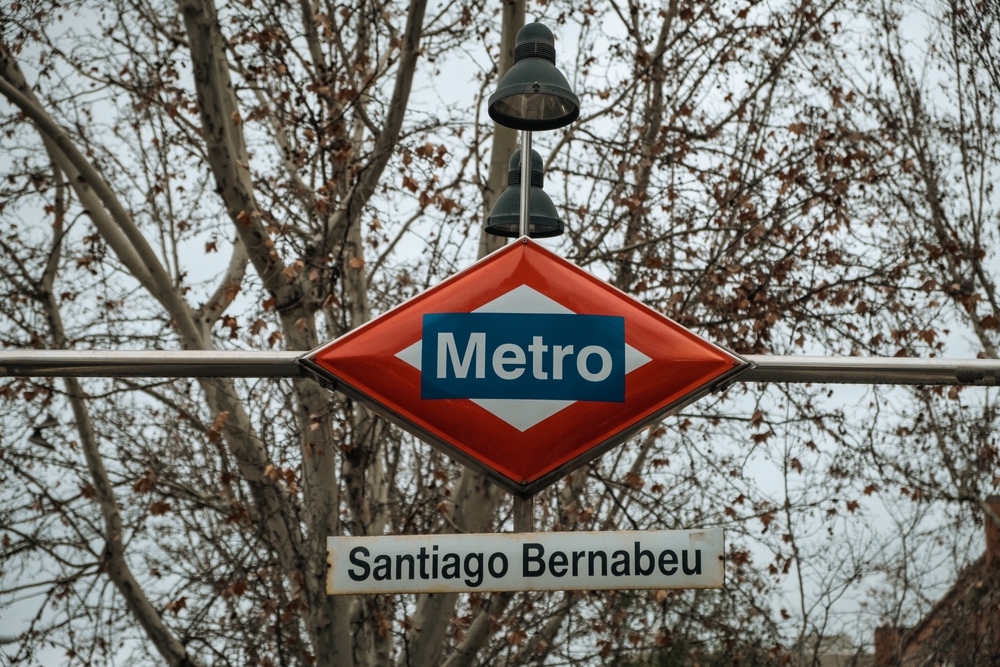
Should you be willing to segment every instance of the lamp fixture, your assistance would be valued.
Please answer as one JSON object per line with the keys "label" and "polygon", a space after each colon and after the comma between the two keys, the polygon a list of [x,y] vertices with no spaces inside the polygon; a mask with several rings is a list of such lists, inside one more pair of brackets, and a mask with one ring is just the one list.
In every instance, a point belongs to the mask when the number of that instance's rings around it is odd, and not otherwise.
{"label": "lamp fixture", "polygon": [[[546,238],[564,234],[564,226],[552,201],[542,188],[544,180],[543,163],[540,154],[531,150],[531,173],[529,181],[529,204],[528,221],[526,233],[530,238]],[[485,232],[493,235],[511,238],[520,237],[520,203],[522,182],[521,173],[521,150],[516,150],[510,158],[508,170],[508,187],[497,200],[486,222]]]}
{"label": "lamp fixture", "polygon": [[515,63],[502,78],[495,92],[489,98],[488,112],[491,118],[500,125],[517,130],[538,131],[557,129],[569,124],[579,117],[580,103],[563,74],[555,66],[555,51],[554,40],[551,30],[541,23],[536,22],[525,25],[518,33],[515,42]]}

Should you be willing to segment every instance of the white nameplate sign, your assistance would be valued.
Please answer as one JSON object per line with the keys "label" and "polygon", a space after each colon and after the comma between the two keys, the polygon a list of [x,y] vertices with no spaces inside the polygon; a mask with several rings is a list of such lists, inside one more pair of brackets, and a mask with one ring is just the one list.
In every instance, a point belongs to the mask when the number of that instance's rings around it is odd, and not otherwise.
{"label": "white nameplate sign", "polygon": [[361,537],[328,537],[328,568],[327,591],[329,595],[493,591],[722,588],[724,584],[724,530],[519,533]]}

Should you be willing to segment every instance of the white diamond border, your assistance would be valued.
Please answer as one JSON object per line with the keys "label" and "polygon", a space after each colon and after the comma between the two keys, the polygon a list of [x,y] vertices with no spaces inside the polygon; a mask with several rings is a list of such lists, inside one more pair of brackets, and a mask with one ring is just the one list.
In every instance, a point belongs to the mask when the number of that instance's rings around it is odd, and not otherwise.
{"label": "white diamond border", "polygon": [[[515,399],[468,399],[519,431],[524,432],[565,409],[577,401],[570,400]],[[576,313],[527,285],[523,284],[471,312],[533,314],[572,314]],[[639,368],[653,359],[626,343],[625,350],[626,375]],[[397,353],[396,357],[420,371],[422,355],[422,341],[418,341]]]}

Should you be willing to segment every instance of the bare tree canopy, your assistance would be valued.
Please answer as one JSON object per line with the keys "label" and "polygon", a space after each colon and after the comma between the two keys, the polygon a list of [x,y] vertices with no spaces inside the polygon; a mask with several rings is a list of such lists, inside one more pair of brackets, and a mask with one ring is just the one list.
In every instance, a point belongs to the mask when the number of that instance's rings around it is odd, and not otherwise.
{"label": "bare tree canopy", "polygon": [[[0,345],[85,350],[308,350],[357,327],[501,246],[480,229],[505,184],[516,134],[489,121],[484,103],[513,59],[513,37],[527,16],[553,28],[561,68],[582,100],[581,118],[566,129],[535,135],[550,193],[567,225],[567,235],[547,243],[570,260],[718,344],[742,353],[996,357],[1000,338],[1000,205],[993,184],[1000,173],[1000,5],[994,0],[605,1],[408,1],[18,0],[0,6]],[[511,529],[511,499],[483,479],[346,398],[307,379],[97,380],[0,378],[0,620],[13,608],[28,618],[0,653],[0,664],[91,664],[404,666],[515,665],[818,664],[823,636],[850,635],[860,651],[878,623],[912,624],[980,551],[984,498],[1000,483],[994,390],[734,386],[671,417],[538,495],[534,523],[546,531],[723,527],[728,531],[725,590],[327,597],[324,587],[327,536],[496,532]]]}

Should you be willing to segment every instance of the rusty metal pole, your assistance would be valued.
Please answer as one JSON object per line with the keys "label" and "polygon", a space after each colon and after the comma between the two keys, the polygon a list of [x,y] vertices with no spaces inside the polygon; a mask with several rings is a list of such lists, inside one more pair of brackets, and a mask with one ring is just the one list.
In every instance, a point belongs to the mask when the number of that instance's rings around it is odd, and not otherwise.
{"label": "rusty metal pole", "polygon": [[534,496],[530,496],[526,498],[522,498],[515,496],[513,503],[513,518],[514,532],[533,532],[534,528],[533,517],[534,505]]}

